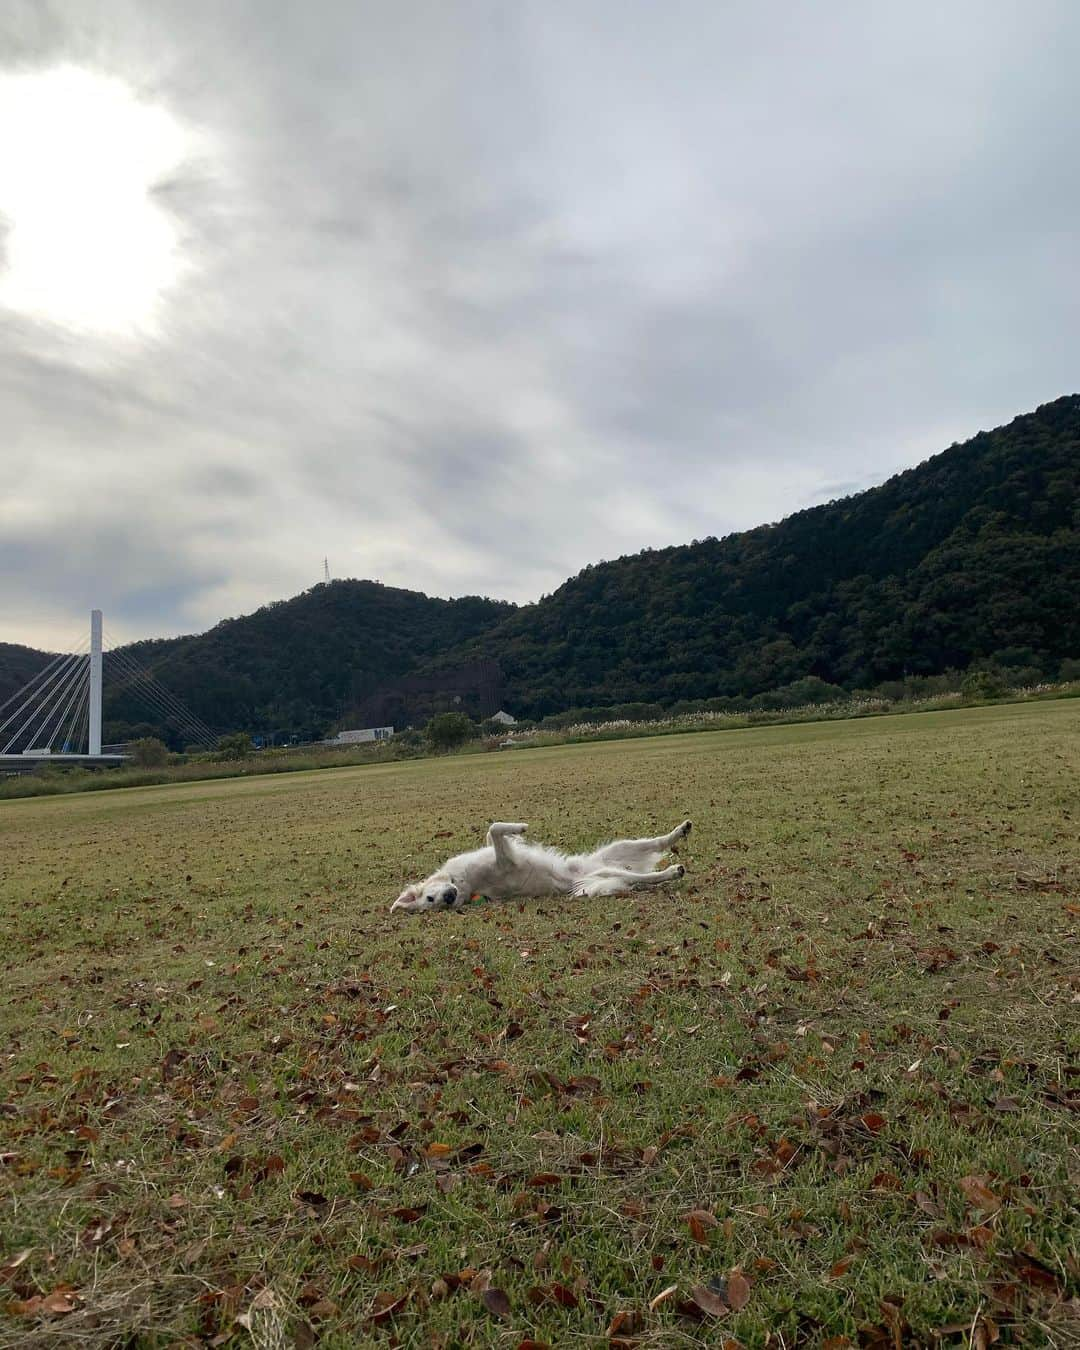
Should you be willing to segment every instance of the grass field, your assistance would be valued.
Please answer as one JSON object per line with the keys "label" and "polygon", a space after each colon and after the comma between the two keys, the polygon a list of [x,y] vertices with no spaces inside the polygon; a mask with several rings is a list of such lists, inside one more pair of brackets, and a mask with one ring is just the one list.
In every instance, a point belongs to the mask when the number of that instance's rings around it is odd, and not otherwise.
{"label": "grass field", "polygon": [[[1078,1344],[1077,1043],[1080,1024],[1080,702],[1069,701],[583,746],[0,803],[0,921],[6,968],[0,1014],[0,1345],[511,1346]],[[420,919],[386,913],[401,884],[480,839],[492,817],[528,820],[534,836],[572,848],[609,836],[664,829],[692,817],[682,884],[641,898],[487,906]]]}

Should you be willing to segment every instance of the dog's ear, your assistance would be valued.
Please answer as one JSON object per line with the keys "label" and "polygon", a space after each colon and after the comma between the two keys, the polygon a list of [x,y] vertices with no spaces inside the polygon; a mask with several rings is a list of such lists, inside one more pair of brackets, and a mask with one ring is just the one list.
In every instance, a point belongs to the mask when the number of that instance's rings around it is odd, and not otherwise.
{"label": "dog's ear", "polygon": [[392,904],[390,908],[391,912],[398,909],[410,911],[418,907],[419,896],[421,888],[415,884],[406,888]]}

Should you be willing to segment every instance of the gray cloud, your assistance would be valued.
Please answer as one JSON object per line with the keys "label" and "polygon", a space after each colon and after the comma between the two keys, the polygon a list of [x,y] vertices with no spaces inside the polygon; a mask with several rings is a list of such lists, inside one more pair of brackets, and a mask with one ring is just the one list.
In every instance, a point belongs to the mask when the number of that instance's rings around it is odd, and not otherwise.
{"label": "gray cloud", "polygon": [[50,644],[81,627],[87,604],[102,604],[118,637],[190,631],[316,582],[325,553],[337,575],[371,576],[445,595],[475,591],[528,601],[591,560],[756,524],[883,476],[1076,386],[1076,363],[1063,339],[1078,298],[1072,230],[1080,200],[1074,153],[1080,16],[1068,1],[794,7],[610,0],[584,8],[557,0],[285,4],[165,0],[33,0],[0,13],[0,58],[10,69],[45,70],[65,62],[120,78],[197,134],[199,151],[152,189],[175,226],[186,269],[164,299],[155,328],[134,339],[72,334],[43,319],[0,312],[0,384],[5,492],[0,499],[0,638]]}

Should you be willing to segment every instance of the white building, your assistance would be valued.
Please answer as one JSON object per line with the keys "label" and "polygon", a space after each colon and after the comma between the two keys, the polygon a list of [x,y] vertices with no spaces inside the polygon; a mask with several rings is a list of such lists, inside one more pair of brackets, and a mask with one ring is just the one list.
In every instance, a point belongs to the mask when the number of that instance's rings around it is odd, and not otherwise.
{"label": "white building", "polygon": [[489,720],[500,724],[504,726],[511,726],[516,725],[516,719],[510,714],[503,709],[493,714]]}
{"label": "white building", "polygon": [[395,732],[393,726],[345,730],[338,732],[335,737],[323,742],[329,746],[339,746],[376,741],[389,740]]}

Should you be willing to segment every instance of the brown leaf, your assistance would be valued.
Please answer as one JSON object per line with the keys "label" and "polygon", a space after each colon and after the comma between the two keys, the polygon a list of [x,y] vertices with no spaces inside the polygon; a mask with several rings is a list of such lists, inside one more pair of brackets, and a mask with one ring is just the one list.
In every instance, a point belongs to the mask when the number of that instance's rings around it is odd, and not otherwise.
{"label": "brown leaf", "polygon": [[961,1177],[958,1183],[969,1203],[974,1207],[987,1214],[994,1214],[1001,1208],[1002,1200],[991,1191],[983,1178],[975,1176]]}
{"label": "brown leaf", "polygon": [[682,1216],[687,1224],[691,1235],[694,1241],[702,1245],[709,1245],[708,1230],[717,1227],[718,1221],[711,1212],[700,1209],[695,1209]]}
{"label": "brown leaf", "polygon": [[64,1288],[58,1288],[44,1297],[40,1306],[41,1311],[54,1315],[63,1315],[72,1313],[77,1307],[77,1296],[71,1290]]}
{"label": "brown leaf", "polygon": [[363,1172],[357,1171],[348,1173],[349,1179],[355,1187],[361,1190],[366,1191],[372,1190],[375,1184],[372,1178]]}
{"label": "brown leaf", "polygon": [[1027,1283],[1049,1291],[1057,1291],[1060,1287],[1060,1278],[1057,1272],[1038,1257],[1030,1249],[1025,1252],[1015,1252],[1012,1259],[1019,1277]]}
{"label": "brown leaf", "polygon": [[562,1179],[559,1175],[548,1172],[542,1172],[534,1174],[525,1183],[529,1188],[542,1189],[556,1187],[560,1185]]}
{"label": "brown leaf", "polygon": [[511,1313],[511,1306],[507,1295],[502,1289],[493,1287],[484,1290],[481,1295],[482,1301],[487,1309],[495,1316],[503,1320],[509,1320]]}
{"label": "brown leaf", "polygon": [[426,1204],[419,1207],[413,1207],[403,1206],[392,1209],[389,1213],[394,1217],[405,1223],[412,1223],[417,1221],[423,1216],[427,1208]]}
{"label": "brown leaf", "polygon": [[862,1124],[867,1131],[876,1134],[886,1125],[886,1118],[875,1112],[867,1112],[860,1118]]}
{"label": "brown leaf", "polygon": [[705,1314],[712,1317],[723,1317],[730,1311],[728,1305],[719,1294],[704,1285],[696,1285],[690,1291],[690,1297],[695,1305]]}
{"label": "brown leaf", "polygon": [[380,1292],[375,1295],[369,1320],[376,1324],[382,1324],[391,1318],[404,1307],[408,1297],[407,1293]]}
{"label": "brown leaf", "polygon": [[744,1308],[749,1300],[751,1292],[751,1287],[749,1282],[740,1270],[737,1268],[731,1272],[727,1282],[728,1301],[733,1311],[737,1312]]}
{"label": "brown leaf", "polygon": [[554,1282],[547,1286],[532,1286],[527,1292],[528,1301],[534,1306],[538,1307],[547,1304],[553,1304],[568,1308],[578,1308],[578,1299],[574,1291],[559,1283]]}
{"label": "brown leaf", "polygon": [[642,1329],[644,1318],[638,1310],[630,1309],[616,1312],[605,1334],[610,1339],[617,1336],[626,1337],[633,1336]]}

